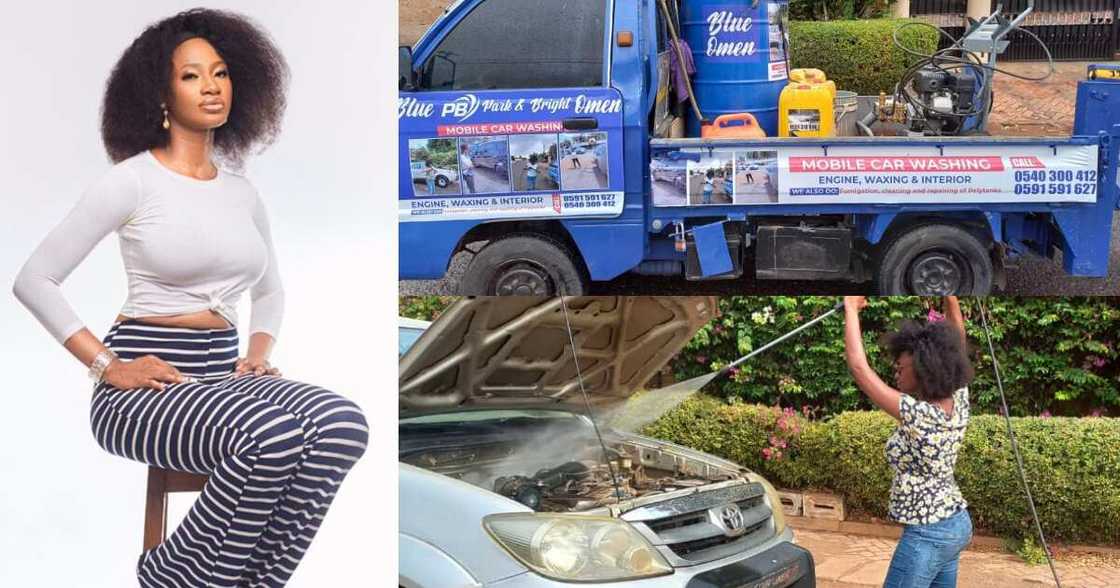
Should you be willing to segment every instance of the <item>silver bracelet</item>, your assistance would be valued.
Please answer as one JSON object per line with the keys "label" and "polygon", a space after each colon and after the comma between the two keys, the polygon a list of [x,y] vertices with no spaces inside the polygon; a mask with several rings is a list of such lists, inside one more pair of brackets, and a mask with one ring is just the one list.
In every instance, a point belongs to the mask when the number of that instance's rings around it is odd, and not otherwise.
{"label": "silver bracelet", "polygon": [[119,357],[112,351],[107,349],[100,352],[91,363],[89,367],[89,374],[90,378],[99,383],[102,381],[104,373],[108,366]]}

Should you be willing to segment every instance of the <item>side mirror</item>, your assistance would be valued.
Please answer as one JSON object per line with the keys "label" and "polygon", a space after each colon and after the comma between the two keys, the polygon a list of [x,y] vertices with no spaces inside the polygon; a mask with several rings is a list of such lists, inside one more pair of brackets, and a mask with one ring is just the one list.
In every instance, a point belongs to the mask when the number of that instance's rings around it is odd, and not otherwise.
{"label": "side mirror", "polygon": [[398,90],[412,91],[415,87],[415,75],[413,71],[412,54],[411,48],[407,46],[399,46],[399,81]]}

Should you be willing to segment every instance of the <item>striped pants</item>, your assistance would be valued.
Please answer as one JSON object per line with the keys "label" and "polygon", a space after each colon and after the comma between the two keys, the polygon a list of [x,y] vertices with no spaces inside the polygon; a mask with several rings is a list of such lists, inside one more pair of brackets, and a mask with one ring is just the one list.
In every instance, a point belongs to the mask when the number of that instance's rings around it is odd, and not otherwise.
{"label": "striped pants", "polygon": [[142,554],[136,570],[141,587],[278,587],[286,584],[311,542],[341,482],[367,446],[368,428],[360,409],[342,396],[315,386],[271,376],[232,375],[238,355],[237,329],[205,330],[158,327],[129,321],[114,324],[104,341],[123,361],[155,354],[199,382],[170,385],[162,392],[151,389],[121,390],[102,383],[93,392],[90,417],[92,431],[99,445],[110,453],[166,469],[209,474],[209,481],[181,524],[159,547]]}

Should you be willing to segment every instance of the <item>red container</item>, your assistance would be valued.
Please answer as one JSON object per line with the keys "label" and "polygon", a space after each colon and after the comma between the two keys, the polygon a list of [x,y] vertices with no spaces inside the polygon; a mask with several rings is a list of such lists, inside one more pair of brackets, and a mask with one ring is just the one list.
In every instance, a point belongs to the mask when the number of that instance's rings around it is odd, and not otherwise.
{"label": "red container", "polygon": [[766,138],[766,133],[759,125],[755,117],[749,113],[735,113],[718,116],[711,124],[701,126],[701,137],[706,139],[727,138],[743,139],[748,138]]}

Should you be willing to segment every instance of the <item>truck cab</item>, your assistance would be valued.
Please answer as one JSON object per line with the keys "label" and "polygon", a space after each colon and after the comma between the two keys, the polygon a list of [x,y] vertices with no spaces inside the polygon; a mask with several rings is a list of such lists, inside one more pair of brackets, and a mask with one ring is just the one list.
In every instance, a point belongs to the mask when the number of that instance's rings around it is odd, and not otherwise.
{"label": "truck cab", "polygon": [[[461,0],[451,5],[413,47],[402,47],[398,108],[400,157],[398,208],[401,279],[442,278],[456,252],[476,250],[460,285],[460,294],[584,294],[592,281],[610,280],[626,273],[702,280],[736,278],[753,268],[755,279],[872,280],[883,294],[986,294],[999,285],[1004,267],[1023,255],[1061,256],[1066,273],[1079,276],[1106,276],[1112,217],[1117,206],[1115,124],[1120,123],[1120,82],[1090,79],[1079,83],[1074,136],[1066,138],[932,137],[870,137],[713,139],[673,136],[667,121],[686,113],[668,100],[670,32],[684,23],[671,1],[668,20],[655,0],[583,0],[561,3],[538,0]],[[409,153],[438,142],[467,143],[480,137],[507,146],[509,181],[488,192],[472,188],[475,178],[462,177],[457,192],[429,194],[411,179]],[[879,170],[882,182],[934,182],[898,197],[895,188],[880,189],[871,197],[863,186],[804,187],[804,182],[863,182],[867,169],[815,167],[875,165],[899,161],[899,169]],[[906,165],[946,165],[989,165],[985,170],[932,172]],[[758,46],[776,52],[775,26],[756,28]],[[781,2],[758,2],[756,23],[782,11]],[[701,198],[706,170],[712,170],[712,199]]]}

